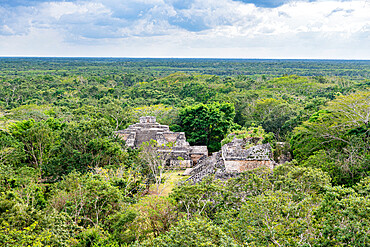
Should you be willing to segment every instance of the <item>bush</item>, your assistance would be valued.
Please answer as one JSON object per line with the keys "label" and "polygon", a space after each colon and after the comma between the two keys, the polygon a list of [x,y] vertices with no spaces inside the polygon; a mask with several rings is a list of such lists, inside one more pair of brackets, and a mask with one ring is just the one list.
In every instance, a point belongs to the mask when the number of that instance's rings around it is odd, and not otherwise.
{"label": "bush", "polygon": [[72,246],[77,247],[119,247],[118,243],[110,239],[110,235],[102,229],[100,228],[95,227],[91,228],[88,228],[80,233],[77,237],[74,243],[72,243]]}
{"label": "bush", "polygon": [[118,188],[113,186],[107,181],[103,180],[99,176],[90,174],[82,175],[78,173],[72,173],[67,176],[60,182],[54,185],[52,189],[49,207],[59,212],[65,212],[71,216],[74,223],[84,226],[98,226],[104,223],[108,216],[120,210],[122,203],[122,195]]}
{"label": "bush", "polygon": [[204,218],[195,218],[191,220],[181,220],[176,226],[172,227],[170,231],[152,240],[145,241],[142,245],[145,246],[161,246],[182,247],[215,246],[237,246],[235,242],[230,238],[228,238],[221,228],[212,223],[213,222]]}
{"label": "bush", "polygon": [[178,218],[178,214],[177,210],[170,200],[170,199],[163,197],[154,195],[145,197],[137,204],[132,206],[138,211],[138,215],[134,222],[136,230],[135,233],[138,240],[143,240],[141,239],[156,237],[165,232],[169,230],[172,224],[176,222]]}
{"label": "bush", "polygon": [[316,245],[320,246],[370,246],[370,238],[369,234],[370,230],[370,200],[369,196],[360,196],[352,190],[354,189],[339,187],[334,187],[327,192],[322,203],[315,213],[315,226],[320,234],[317,234],[318,238]]}
{"label": "bush", "polygon": [[249,198],[242,207],[237,215],[232,211],[219,215],[223,223],[223,229],[230,236],[241,246],[309,246],[314,236],[312,225],[312,210],[315,206],[309,198],[299,201],[295,201],[291,193],[279,191],[275,192],[267,191],[264,194]]}

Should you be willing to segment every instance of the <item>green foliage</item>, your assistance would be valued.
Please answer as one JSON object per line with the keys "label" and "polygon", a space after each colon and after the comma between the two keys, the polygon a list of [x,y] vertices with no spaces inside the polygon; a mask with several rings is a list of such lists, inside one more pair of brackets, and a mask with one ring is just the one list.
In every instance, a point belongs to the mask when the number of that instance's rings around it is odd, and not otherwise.
{"label": "green foliage", "polygon": [[323,202],[315,213],[315,223],[317,228],[321,233],[317,242],[319,245],[332,246],[366,246],[370,244],[369,232],[370,228],[370,223],[369,219],[370,213],[370,200],[368,196],[365,197],[355,194],[353,190],[348,189],[344,189],[340,187],[335,187],[327,192]]}
{"label": "green foliage", "polygon": [[229,103],[213,103],[211,104],[200,104],[187,107],[181,110],[179,116],[181,129],[186,133],[187,139],[192,145],[207,145],[210,151],[216,151],[220,149],[220,142],[228,131],[234,126],[233,121],[235,114],[235,110],[233,105]]}
{"label": "green foliage", "polygon": [[23,120],[34,119],[38,121],[45,120],[55,115],[56,114],[53,110],[53,108],[49,105],[44,105],[28,104],[30,105],[25,105],[14,108],[9,111],[7,115],[13,120],[17,120],[19,121]]}
{"label": "green foliage", "polygon": [[361,92],[345,96],[338,96],[336,100],[329,102],[326,108],[312,115],[310,119],[301,126],[295,129],[291,142],[294,156],[300,161],[305,160],[305,166],[318,166],[330,174],[335,184],[353,185],[369,173],[370,169],[369,164],[370,150],[369,146],[370,140],[370,135],[369,116],[370,110],[369,106],[370,96],[370,92]]}
{"label": "green foliage", "polygon": [[214,224],[210,221],[204,218],[197,218],[190,220],[182,220],[168,232],[151,241],[149,239],[141,245],[146,246],[180,246],[189,246],[193,247],[200,246],[238,246],[232,239],[225,234],[221,228]]}
{"label": "green foliage", "polygon": [[129,167],[127,166],[123,166],[118,168],[95,168],[93,171],[94,174],[98,175],[98,177],[108,182],[112,185],[118,188],[124,197],[125,201],[130,202],[136,202],[139,196],[144,193],[145,188],[144,184],[145,177],[142,170],[140,166],[133,166]]}
{"label": "green foliage", "polygon": [[67,174],[75,170],[81,172],[85,172],[92,168],[109,166],[118,167],[124,161],[127,156],[123,149],[123,142],[112,135],[112,131],[107,120],[102,119],[100,120],[82,121],[79,123],[69,123],[60,134],[61,139],[57,146],[54,149],[55,154],[48,165],[45,169],[46,174],[59,178],[62,174]]}
{"label": "green foliage", "polygon": [[[141,145],[140,149],[141,151],[139,155],[139,159],[141,160],[141,173],[145,176],[146,180],[146,192],[149,192],[150,185],[153,184],[155,185],[155,189],[154,193],[160,196],[164,189],[164,184],[166,177],[165,170],[167,166],[167,161],[169,157],[170,153],[168,152],[157,152],[158,143],[152,139],[150,142],[145,142]],[[171,150],[171,143],[168,143],[166,148],[170,148],[167,150]],[[160,189],[161,184],[163,184],[163,188]]]}
{"label": "green foliage", "polygon": [[218,221],[218,214],[222,213],[226,211],[235,212],[239,211],[244,204],[246,199],[248,198],[263,194],[266,191],[270,190],[274,187],[273,182],[271,179],[272,174],[270,169],[264,168],[261,168],[253,170],[244,172],[238,176],[234,178],[229,179],[225,185],[221,187],[222,189],[221,196],[222,194],[222,200],[220,200],[219,205],[215,214],[217,216],[215,220]]}
{"label": "green foliage", "polygon": [[326,188],[330,186],[331,179],[329,175],[321,170],[321,169],[309,167],[298,167],[296,160],[276,167],[273,175],[274,185],[275,189],[287,191],[299,197],[303,197],[308,194],[312,196],[319,194],[324,192]]}
{"label": "green foliage", "polygon": [[[0,235],[0,243],[3,246],[26,246],[34,244],[41,246],[68,246],[70,240],[79,229],[75,224],[71,224],[71,218],[66,214],[62,213],[58,213],[54,211],[47,211],[41,207],[36,203],[38,198],[39,200],[37,188],[32,191],[24,189],[23,191],[19,190],[15,190],[1,197],[0,210],[0,220],[1,224]],[[34,188],[38,186],[32,185],[34,186],[28,186]]]}
{"label": "green foliage", "polygon": [[369,196],[370,194],[370,178],[369,176],[364,178],[354,186],[353,187],[355,191],[359,194],[363,196]]}
{"label": "green foliage", "polygon": [[216,181],[213,181],[211,177],[207,179],[203,179],[200,183],[194,184],[186,183],[174,188],[170,196],[175,202],[177,207],[182,211],[186,213],[187,217],[204,216],[212,217],[212,216],[222,204],[222,196],[220,193],[222,190],[222,185]]}
{"label": "green foliage", "polygon": [[57,127],[53,121],[46,121],[36,122],[32,119],[15,123],[10,126],[10,131],[13,136],[23,143],[25,152],[27,155],[28,162],[32,164],[35,168],[39,170],[41,175],[43,168],[47,165],[52,154],[51,151],[56,143],[58,137],[49,125],[50,124],[54,124],[54,127]]}
{"label": "green foliage", "polygon": [[271,246],[275,245],[288,246],[309,246],[312,238],[314,238],[314,230],[312,227],[312,211],[315,206],[313,202],[308,198],[301,201],[295,201],[290,193],[284,192],[267,192],[261,195],[251,198],[245,203],[236,216],[232,218],[228,217],[224,217],[224,224],[225,229],[239,245],[262,246]]}
{"label": "green foliage", "polygon": [[254,124],[260,125],[268,132],[272,132],[278,140],[282,140],[288,131],[292,130],[292,128],[284,124],[289,120],[294,117],[296,113],[292,106],[283,100],[271,98],[264,98],[256,101],[252,111],[245,114],[249,114],[245,117],[249,119],[250,123],[247,122],[247,125]]}
{"label": "green foliage", "polygon": [[122,203],[122,195],[118,188],[112,185],[107,181],[103,180],[100,176],[87,174],[88,175],[81,175],[77,173],[71,173],[70,175],[65,176],[63,180],[53,186],[49,202],[49,207],[56,210],[58,212],[65,212],[73,219],[73,223],[83,226],[99,226],[99,224],[104,224],[105,218],[121,209]]}
{"label": "green foliage", "polygon": [[180,91],[180,96],[185,97],[189,97],[193,98],[198,102],[207,103],[212,97],[216,96],[217,92],[213,89],[209,87],[206,83],[199,83],[191,82],[185,84],[181,92]]}
{"label": "green foliage", "polygon": [[226,138],[222,140],[221,145],[224,145],[231,142],[234,138],[241,139],[255,139],[261,142],[259,143],[255,143],[253,144],[272,143],[274,139],[274,135],[271,133],[266,133],[264,129],[260,126],[257,127],[250,127],[246,129],[238,130],[234,131],[226,136]]}
{"label": "green foliage", "polygon": [[14,165],[18,165],[25,159],[25,155],[23,143],[18,141],[13,136],[6,132],[0,130],[0,164]]}
{"label": "green foliage", "polygon": [[50,240],[52,236],[48,230],[40,232],[35,230],[39,222],[34,222],[33,224],[20,230],[13,229],[9,227],[6,223],[5,226],[0,227],[0,243],[4,246],[8,247],[13,246],[50,246]]}
{"label": "green foliage", "polygon": [[167,198],[154,195],[145,197],[138,203],[133,206],[138,213],[138,215],[133,223],[135,227],[135,235],[137,240],[142,240],[154,237],[158,237],[160,234],[164,233],[169,230],[171,225],[172,225],[177,221],[178,215],[176,208],[168,198]]}
{"label": "green foliage", "polygon": [[50,243],[51,246],[70,246],[75,241],[76,235],[83,229],[76,224],[71,224],[72,220],[68,214],[63,212],[59,213],[55,211],[43,211],[46,213],[41,217],[40,224],[40,230],[43,231],[47,230],[51,234]]}
{"label": "green foliage", "polygon": [[137,234],[137,227],[135,219],[139,215],[136,209],[126,208],[118,212],[109,216],[105,224],[105,228],[110,232],[111,238],[121,244],[127,244],[135,242],[139,237],[143,237]]}
{"label": "green foliage", "polygon": [[[46,204],[45,197],[45,186],[38,183],[38,178],[39,174],[37,170],[33,168],[29,167],[13,167],[5,165],[0,165],[0,191],[5,194],[5,198],[10,198],[14,200],[23,204],[31,209],[34,208],[40,209],[44,208]],[[18,213],[14,210],[14,216],[17,217]],[[13,215],[9,211],[7,216]]]}
{"label": "green foliage", "polygon": [[116,130],[122,129],[131,119],[131,113],[130,109],[127,108],[129,107],[125,107],[127,102],[122,100],[113,99],[109,97],[104,97],[99,101],[103,117],[107,119],[110,123],[112,127]]}
{"label": "green foliage", "polygon": [[71,244],[71,246],[78,247],[88,247],[92,246],[99,247],[118,247],[119,245],[118,243],[111,239],[109,233],[106,233],[104,230],[97,227],[90,227],[92,228],[88,228],[81,232]]}
{"label": "green foliage", "polygon": [[[306,61],[175,59],[0,58],[0,246],[306,246],[369,246],[369,163],[369,61]],[[186,183],[176,186],[168,196],[149,195],[152,182],[157,184],[157,194],[165,185],[166,175],[163,162],[155,163],[154,170],[148,165],[150,159],[158,158],[158,154],[148,155],[147,149],[129,149],[112,131],[124,129],[143,115],[155,115],[159,123],[169,125],[172,131],[185,131],[190,144],[207,145],[210,151],[215,151],[235,137],[250,139],[250,145],[269,142],[278,153],[293,151],[296,160],[271,169],[255,169],[226,180],[214,180],[211,176],[197,184]],[[292,151],[286,144],[282,150],[274,142],[290,140]],[[330,183],[347,187],[332,187]]]}

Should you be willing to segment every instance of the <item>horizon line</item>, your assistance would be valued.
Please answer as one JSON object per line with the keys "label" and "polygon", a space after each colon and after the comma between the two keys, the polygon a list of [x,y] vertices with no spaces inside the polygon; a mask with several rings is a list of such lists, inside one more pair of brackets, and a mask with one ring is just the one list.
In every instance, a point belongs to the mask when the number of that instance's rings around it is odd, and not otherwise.
{"label": "horizon line", "polygon": [[334,61],[370,61],[370,59],[348,58],[254,58],[222,57],[131,57],[109,56],[30,56],[24,55],[20,56],[16,55],[9,55],[11,56],[6,55],[4,56],[0,55],[0,58],[84,58],[107,59],[198,59],[221,60],[311,60]]}

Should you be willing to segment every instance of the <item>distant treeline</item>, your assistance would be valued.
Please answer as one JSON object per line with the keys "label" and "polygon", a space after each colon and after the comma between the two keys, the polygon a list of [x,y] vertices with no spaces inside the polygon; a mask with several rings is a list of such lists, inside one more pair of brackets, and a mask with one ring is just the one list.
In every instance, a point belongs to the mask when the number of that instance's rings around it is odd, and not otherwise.
{"label": "distant treeline", "polygon": [[369,77],[370,67],[370,60],[320,60],[280,59],[205,59],[183,58],[8,58],[4,57],[0,59],[0,71],[10,73],[14,72],[22,74],[27,71],[41,72],[51,74],[66,74],[84,75],[97,73],[101,75],[113,74],[119,72],[139,72],[147,76],[156,75],[165,76],[177,72],[194,73],[231,76],[232,75],[271,75],[275,76],[290,75],[294,74],[304,76],[334,76],[364,78]]}

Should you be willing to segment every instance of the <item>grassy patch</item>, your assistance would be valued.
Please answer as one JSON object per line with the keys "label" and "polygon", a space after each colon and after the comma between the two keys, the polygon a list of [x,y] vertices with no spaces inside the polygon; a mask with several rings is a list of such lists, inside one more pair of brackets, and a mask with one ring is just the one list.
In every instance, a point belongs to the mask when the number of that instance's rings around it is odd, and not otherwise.
{"label": "grassy patch", "polygon": [[[172,190],[180,181],[184,180],[189,177],[184,176],[180,175],[185,171],[183,170],[177,170],[173,171],[167,171],[164,175],[165,180],[164,183],[161,184],[159,188],[159,192],[161,196],[168,196],[168,194],[170,194]],[[150,188],[150,194],[157,194],[156,191],[156,187],[157,186],[153,185]]]}

